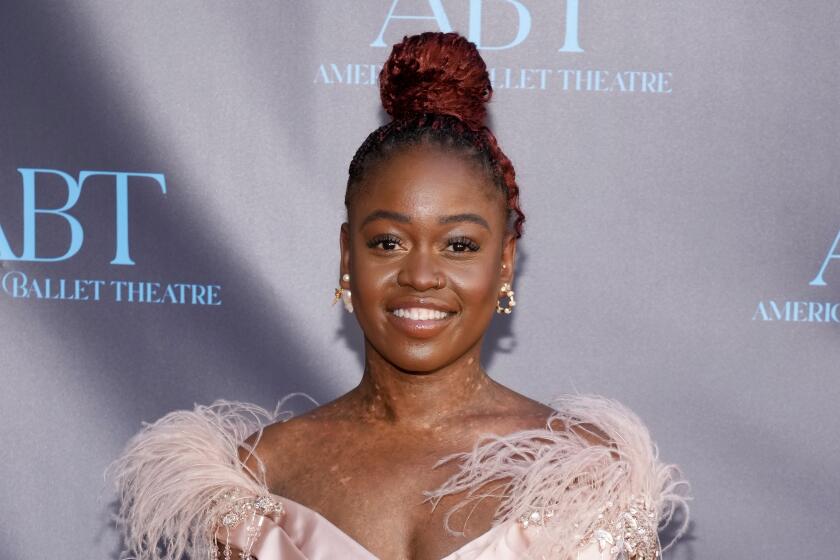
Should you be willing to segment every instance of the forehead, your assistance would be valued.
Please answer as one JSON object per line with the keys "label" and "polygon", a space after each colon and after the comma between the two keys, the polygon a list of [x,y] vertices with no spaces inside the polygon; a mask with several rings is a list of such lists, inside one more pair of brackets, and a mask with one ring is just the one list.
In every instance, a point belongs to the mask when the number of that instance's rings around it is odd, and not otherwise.
{"label": "forehead", "polygon": [[476,163],[459,154],[450,152],[435,146],[414,146],[378,163],[365,180],[365,184],[360,190],[354,205],[357,211],[364,212],[375,207],[404,213],[421,219],[425,216],[431,217],[459,212],[479,212],[491,221],[503,201],[501,195],[483,169]]}

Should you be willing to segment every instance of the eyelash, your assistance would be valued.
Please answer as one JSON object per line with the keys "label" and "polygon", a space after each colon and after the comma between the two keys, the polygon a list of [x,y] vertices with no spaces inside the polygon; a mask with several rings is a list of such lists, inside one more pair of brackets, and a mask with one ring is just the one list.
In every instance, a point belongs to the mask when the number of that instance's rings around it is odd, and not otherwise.
{"label": "eyelash", "polygon": [[[447,240],[447,246],[454,244],[458,244],[466,246],[470,252],[474,252],[479,250],[479,245],[472,240],[466,237],[457,237]],[[465,251],[458,251],[461,252],[467,252]]]}
{"label": "eyelash", "polygon": [[[479,250],[480,246],[472,240],[466,237],[461,236],[448,239],[447,242],[447,246],[456,244],[465,246],[469,251],[452,251],[455,252],[474,252]],[[399,244],[400,240],[395,236],[386,234],[375,237],[366,243],[369,248],[373,248],[382,243],[386,242],[395,244]],[[391,249],[383,249],[384,250],[388,251]]]}

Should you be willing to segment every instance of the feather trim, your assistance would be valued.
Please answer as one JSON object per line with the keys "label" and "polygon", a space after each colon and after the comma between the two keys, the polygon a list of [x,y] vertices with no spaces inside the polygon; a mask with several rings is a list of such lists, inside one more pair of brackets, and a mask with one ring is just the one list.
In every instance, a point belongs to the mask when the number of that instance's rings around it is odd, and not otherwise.
{"label": "feather trim", "polygon": [[[487,435],[479,440],[472,451],[453,454],[441,459],[436,466],[455,460],[460,461],[460,470],[437,489],[425,493],[434,508],[444,496],[466,492],[465,496],[445,514],[446,529],[454,534],[463,534],[450,528],[450,518],[456,512],[487,497],[501,499],[493,525],[518,521],[524,529],[530,527],[530,558],[575,558],[579,546],[597,541],[602,549],[611,547],[611,558],[653,558],[661,552],[655,530],[669,524],[676,510],[683,510],[684,518],[669,546],[685,532],[688,524],[688,497],[678,491],[681,486],[688,486],[676,465],[663,464],[658,459],[658,448],[651,440],[648,430],[637,415],[617,401],[596,395],[565,395],[552,402],[554,411],[543,429],[519,431],[506,437]],[[639,529],[654,534],[645,536],[653,541],[644,554]],[[606,435],[609,445],[593,444],[585,434],[603,440],[599,431]],[[627,539],[619,527],[632,527],[636,533]]]}
{"label": "feather trim", "polygon": [[[489,435],[478,441],[472,451],[443,457],[437,465],[460,459],[462,469],[437,489],[425,494],[435,507],[443,496],[467,491],[467,497],[446,513],[447,530],[451,514],[477,500],[492,496],[501,498],[495,525],[513,521],[529,528],[530,558],[574,558],[579,537],[602,539],[603,531],[646,498],[655,518],[664,527],[679,508],[686,513],[673,541],[685,532],[688,522],[688,498],[677,491],[684,484],[677,466],[659,463],[657,450],[640,418],[616,401],[593,395],[568,395],[551,402],[555,409],[544,429],[520,431],[505,437]],[[286,400],[300,393],[283,398],[273,412],[249,403],[221,400],[189,410],[174,411],[145,426],[128,443],[122,455],[109,466],[105,475],[116,483],[119,505],[116,524],[122,530],[127,551],[121,557],[142,560],[173,560],[214,557],[213,530],[230,508],[229,496],[268,496],[264,463],[255,455],[256,473],[239,460],[240,446],[252,455],[266,425],[292,417],[292,412],[279,412]],[[606,435],[610,445],[593,445],[583,434]],[[252,434],[257,434],[252,446],[243,443]]]}
{"label": "feather trim", "polygon": [[[106,477],[112,479],[116,485],[119,504],[116,522],[123,535],[126,550],[120,558],[136,558],[140,560],[179,560],[185,555],[190,558],[213,558],[215,553],[214,530],[220,519],[231,508],[231,496],[265,496],[269,494],[265,479],[265,465],[253,452],[266,425],[290,418],[292,412],[279,412],[285,401],[296,393],[281,400],[273,413],[254,404],[219,399],[208,406],[196,405],[193,410],[181,410],[170,412],[153,423],[143,423],[143,427],[128,443],[122,454],[106,469]],[[239,459],[240,446],[256,459],[257,472],[245,466]],[[244,440],[256,432],[256,439],[252,446],[245,445]]]}

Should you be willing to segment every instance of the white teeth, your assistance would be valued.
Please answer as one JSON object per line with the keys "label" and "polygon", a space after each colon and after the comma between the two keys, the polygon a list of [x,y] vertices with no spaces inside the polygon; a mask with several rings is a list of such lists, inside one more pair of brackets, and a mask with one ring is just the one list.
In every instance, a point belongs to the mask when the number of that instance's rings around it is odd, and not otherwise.
{"label": "white teeth", "polygon": [[393,314],[398,317],[406,318],[412,320],[438,320],[446,318],[449,314],[449,313],[437,310],[425,308],[398,308],[393,311]]}

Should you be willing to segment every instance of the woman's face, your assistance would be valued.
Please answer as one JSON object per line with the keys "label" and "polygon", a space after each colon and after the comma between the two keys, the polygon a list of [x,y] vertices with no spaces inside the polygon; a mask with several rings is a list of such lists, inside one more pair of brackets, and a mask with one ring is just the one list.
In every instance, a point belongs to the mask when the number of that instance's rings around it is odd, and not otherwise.
{"label": "woman's face", "polygon": [[433,371],[452,363],[471,351],[479,352],[482,338],[493,316],[503,282],[511,282],[516,243],[514,238],[506,229],[506,209],[503,195],[475,163],[437,147],[424,145],[409,148],[376,165],[356,194],[351,205],[349,221],[341,227],[341,274],[350,273],[350,283],[341,281],[342,287],[351,289],[354,311],[369,345],[385,359],[402,370],[419,373]]}

